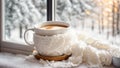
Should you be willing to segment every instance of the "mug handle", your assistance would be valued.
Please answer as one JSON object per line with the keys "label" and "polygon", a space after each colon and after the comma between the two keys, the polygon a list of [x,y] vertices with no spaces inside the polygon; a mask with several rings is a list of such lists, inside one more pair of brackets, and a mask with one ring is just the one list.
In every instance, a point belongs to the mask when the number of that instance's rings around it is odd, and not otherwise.
{"label": "mug handle", "polygon": [[33,44],[28,42],[26,38],[26,33],[29,31],[34,31],[34,28],[29,28],[31,29],[27,29],[24,33],[24,39],[27,44],[31,46],[35,45]]}

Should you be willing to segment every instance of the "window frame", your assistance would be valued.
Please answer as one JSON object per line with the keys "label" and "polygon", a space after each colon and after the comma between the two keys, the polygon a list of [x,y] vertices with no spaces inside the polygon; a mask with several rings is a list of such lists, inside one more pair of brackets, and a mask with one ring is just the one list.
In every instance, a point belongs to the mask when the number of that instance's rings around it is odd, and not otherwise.
{"label": "window frame", "polygon": [[[3,52],[17,53],[26,54],[31,54],[33,50],[33,47],[23,44],[16,43],[7,41],[3,41],[3,35],[4,37],[3,33],[4,27],[3,29],[4,19],[4,5],[3,7],[4,3],[4,0],[0,0],[0,51]],[[47,0],[47,17],[46,21],[49,21],[54,20],[54,9],[55,11],[54,6],[55,0]]]}

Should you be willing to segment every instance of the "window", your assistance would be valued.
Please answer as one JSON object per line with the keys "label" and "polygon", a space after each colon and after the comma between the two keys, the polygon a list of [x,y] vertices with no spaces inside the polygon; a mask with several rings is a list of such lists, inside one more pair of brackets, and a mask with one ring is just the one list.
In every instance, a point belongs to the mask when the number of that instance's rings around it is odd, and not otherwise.
{"label": "window", "polygon": [[120,41],[119,43],[120,37],[120,0],[56,0],[55,15],[55,20],[68,22],[69,23],[80,32],[83,31],[84,31],[89,34],[92,35],[94,36],[92,37],[97,37],[102,40],[104,39],[109,41],[111,43],[115,45],[120,45]]}
{"label": "window", "polygon": [[[51,20],[64,21],[71,24],[75,29],[79,31],[83,31],[87,32],[91,35],[93,35],[97,37],[102,37],[102,39],[104,38],[110,42],[116,45],[118,45],[120,44],[119,40],[120,40],[119,36],[120,34],[120,9],[119,11],[120,5],[119,7],[120,3],[119,0],[79,0],[0,0],[0,17],[0,28],[1,28],[0,32],[1,46],[2,51],[7,50],[9,51],[17,49],[16,50],[26,51],[26,50],[30,52],[33,48],[30,47],[25,45],[25,43],[23,39],[23,34],[26,28],[31,28],[34,24],[43,22],[44,21]],[[7,48],[9,49],[6,49]]]}
{"label": "window", "polygon": [[3,35],[4,35],[3,39],[6,41],[8,41],[24,43],[23,37],[24,31],[28,28],[33,26],[34,24],[44,22],[42,21],[46,21],[47,17],[47,4],[46,0],[4,0],[4,6],[3,4],[4,10],[4,31]]}
{"label": "window", "polygon": [[[0,0],[1,5],[0,7],[1,7],[0,11],[2,11],[1,15],[2,14],[0,25],[1,24],[2,24],[1,29],[2,27],[2,31],[0,32],[2,35],[0,37],[2,37],[1,40],[2,41],[1,44],[2,42],[1,48],[2,50],[6,50],[4,48],[16,49],[17,50],[21,49],[30,51],[30,49],[33,49],[27,46],[21,46],[26,44],[25,43],[23,37],[24,31],[28,28],[30,28],[37,23],[40,23],[44,21],[47,21],[47,0]],[[28,49],[25,49],[26,48]],[[9,49],[8,50],[9,52]]]}
{"label": "window", "polygon": [[[91,0],[64,0],[66,1],[62,0],[57,0],[56,4],[57,2],[56,9],[56,13],[55,11],[56,17],[55,16],[56,20],[59,20],[69,22],[73,27],[77,28],[81,27],[81,28],[86,26],[87,27],[91,27],[91,24],[97,22],[95,19],[96,16],[97,18],[97,14],[93,12],[97,12],[97,10],[100,10],[98,9],[97,8],[96,3]],[[90,21],[89,22],[89,23],[86,22]],[[95,10],[96,8],[96,11]]]}

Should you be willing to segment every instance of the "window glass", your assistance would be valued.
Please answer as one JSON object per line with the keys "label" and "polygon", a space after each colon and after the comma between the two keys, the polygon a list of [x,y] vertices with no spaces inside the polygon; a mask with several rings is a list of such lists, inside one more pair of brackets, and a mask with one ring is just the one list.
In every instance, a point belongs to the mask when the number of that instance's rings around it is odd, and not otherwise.
{"label": "window glass", "polygon": [[108,40],[113,44],[118,45],[120,44],[119,39],[120,41],[120,0],[58,0],[56,1],[55,20],[60,21],[64,21],[71,24],[74,28],[78,29],[79,32],[83,31],[88,34],[92,36],[93,34],[93,37],[99,37],[99,39],[103,39]]}
{"label": "window glass", "polygon": [[23,37],[24,31],[28,28],[32,27],[34,24],[39,23],[43,21],[46,21],[47,15],[47,3],[46,1],[48,0],[3,0],[4,2],[4,8],[3,6],[4,10],[4,35],[3,33],[4,37],[4,40],[15,42],[21,42],[19,43],[23,42],[24,43]]}
{"label": "window glass", "polygon": [[56,20],[58,20],[65,21],[69,23],[74,27],[81,27],[79,26],[84,27],[86,26],[91,27],[92,23],[93,23],[97,22],[96,23],[98,22],[94,19],[99,16],[96,15],[99,13],[97,13],[99,10],[96,5],[96,3],[91,0],[57,0],[57,5],[56,9],[57,7],[56,14]]}

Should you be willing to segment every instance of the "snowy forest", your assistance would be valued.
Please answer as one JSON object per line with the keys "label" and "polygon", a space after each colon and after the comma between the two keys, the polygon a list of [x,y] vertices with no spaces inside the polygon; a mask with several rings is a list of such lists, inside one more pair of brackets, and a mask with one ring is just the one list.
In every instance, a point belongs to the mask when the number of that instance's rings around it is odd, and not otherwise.
{"label": "snowy forest", "polygon": [[[105,38],[105,39],[110,41],[110,42],[115,44],[118,45],[120,44],[119,40],[120,36],[120,0],[54,0],[56,1],[55,10],[55,20],[59,21],[63,21],[71,24],[72,26],[73,27],[81,31],[91,32],[96,34],[97,35],[95,36],[100,35]],[[16,40],[20,41],[24,41],[23,38],[24,31],[28,28],[32,27],[34,24],[39,23],[40,23],[47,20],[47,0],[4,0],[5,22],[5,39],[8,40],[12,40],[12,41]],[[115,40],[117,41],[114,41]]]}
{"label": "snowy forest", "polygon": [[4,4],[5,8],[4,6],[5,12],[5,39],[8,40],[14,41],[18,40],[18,42],[20,41],[24,41],[23,38],[24,31],[28,28],[32,27],[34,24],[39,23],[43,21],[46,21],[47,16],[46,9],[47,11],[46,5],[47,7],[47,3],[46,0],[3,0],[5,1]]}

